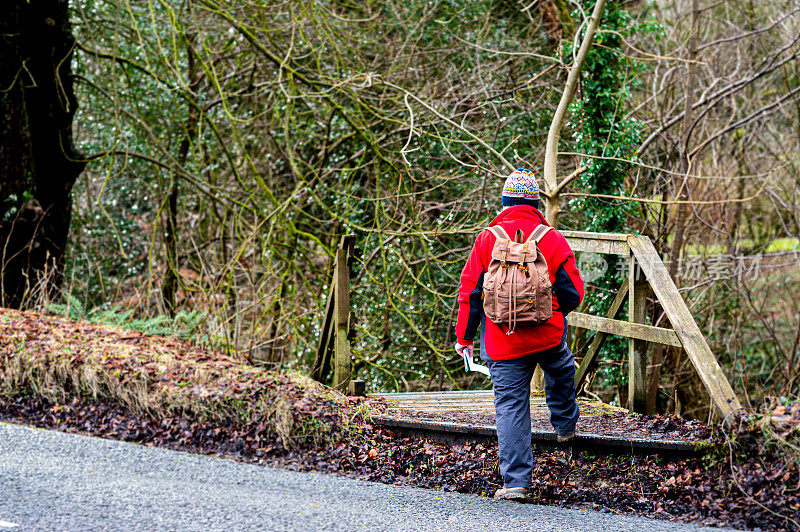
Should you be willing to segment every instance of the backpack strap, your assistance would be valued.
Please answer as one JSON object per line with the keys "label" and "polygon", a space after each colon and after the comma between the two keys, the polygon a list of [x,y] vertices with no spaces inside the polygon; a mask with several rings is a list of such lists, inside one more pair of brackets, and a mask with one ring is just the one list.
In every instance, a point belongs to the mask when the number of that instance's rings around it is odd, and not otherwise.
{"label": "backpack strap", "polygon": [[553,227],[545,224],[541,224],[536,226],[526,241],[526,243],[532,241],[538,244],[541,240]]}
{"label": "backpack strap", "polygon": [[502,253],[501,265],[504,271],[501,283],[505,281],[508,270],[508,266],[507,259],[509,250],[509,246],[512,241],[506,232],[501,226],[497,225],[486,228],[497,237],[497,242],[505,241],[499,249]]}
{"label": "backpack strap", "polygon": [[510,241],[512,240],[501,226],[497,225],[486,228],[499,239],[509,240]]}

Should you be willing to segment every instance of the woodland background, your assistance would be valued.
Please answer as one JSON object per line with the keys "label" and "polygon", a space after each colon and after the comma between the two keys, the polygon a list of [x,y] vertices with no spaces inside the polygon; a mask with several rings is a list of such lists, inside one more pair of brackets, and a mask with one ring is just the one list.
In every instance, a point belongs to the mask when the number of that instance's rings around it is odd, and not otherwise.
{"label": "woodland background", "polygon": [[[342,234],[355,234],[358,257],[353,266],[353,304],[358,317],[354,347],[356,373],[375,391],[484,387],[490,383],[466,373],[452,350],[458,277],[475,236],[496,214],[506,170],[498,156],[541,173],[546,134],[593,2],[589,0],[338,0],[269,2],[262,0],[13,0],[0,7],[0,202],[3,306],[45,309],[79,318],[183,335],[224,347],[244,360],[273,367],[307,368],[313,360],[336,247]],[[563,193],[559,229],[648,234],[663,257],[712,348],[744,403],[800,396],[800,189],[800,72],[800,2],[740,0],[610,0],[585,67],[560,145],[559,177],[584,168]],[[649,409],[700,418],[709,414],[709,401],[683,352],[650,349]],[[600,368],[584,391],[625,405],[626,379],[622,343],[607,342]],[[601,313],[621,280],[613,262],[606,273],[589,281],[585,312]],[[668,325],[656,301],[650,301],[649,323]],[[577,331],[570,337],[579,358],[588,339]]]}

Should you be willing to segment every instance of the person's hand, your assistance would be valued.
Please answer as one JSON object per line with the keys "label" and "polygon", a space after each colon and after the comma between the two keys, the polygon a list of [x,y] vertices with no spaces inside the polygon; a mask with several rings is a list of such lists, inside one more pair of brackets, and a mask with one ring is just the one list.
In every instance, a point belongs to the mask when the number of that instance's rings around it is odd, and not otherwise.
{"label": "person's hand", "polygon": [[463,345],[457,342],[456,341],[455,348],[456,352],[464,358],[465,366],[465,371],[469,371],[469,363],[472,359],[474,350],[474,344]]}
{"label": "person's hand", "polygon": [[455,349],[458,354],[464,356],[473,356],[474,348],[474,344],[463,345],[459,343],[455,343]]}

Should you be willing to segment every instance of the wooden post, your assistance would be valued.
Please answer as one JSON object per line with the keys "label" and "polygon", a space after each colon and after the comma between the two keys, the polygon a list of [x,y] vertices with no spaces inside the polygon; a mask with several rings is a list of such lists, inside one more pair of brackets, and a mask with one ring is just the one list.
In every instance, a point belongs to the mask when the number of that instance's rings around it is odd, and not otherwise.
{"label": "wooden post", "polygon": [[531,389],[532,393],[536,394],[540,394],[544,393],[544,375],[541,367],[537,365],[534,371],[531,382]]}
{"label": "wooden post", "polygon": [[362,380],[357,379],[349,381],[348,391],[348,395],[355,396],[366,396],[366,383]]}
{"label": "wooden post", "polygon": [[[646,413],[645,361],[647,345],[645,341],[632,338],[628,338],[628,403],[627,407],[631,412]],[[632,252],[629,256],[629,275],[628,279],[629,287],[629,306],[628,311],[630,323],[643,324],[645,320],[647,287],[644,276],[637,271],[637,261]]]}
{"label": "wooden post", "polygon": [[[352,364],[350,342],[353,336],[354,315],[350,309],[350,259],[353,255],[354,236],[343,236],[336,251],[331,286],[329,290],[324,319],[320,331],[320,337],[315,362],[311,372],[311,377],[320,382],[326,382],[331,369],[333,369],[333,386],[343,392],[347,392],[352,374]],[[330,360],[333,353],[333,361]]]}
{"label": "wooden post", "polygon": [[329,288],[324,318],[320,331],[320,339],[318,344],[316,358],[310,374],[311,378],[322,383],[326,381],[331,368],[331,354],[335,332],[334,314],[336,267],[334,264],[334,269],[333,280]]}
{"label": "wooden post", "polygon": [[333,387],[341,391],[346,391],[349,385],[352,371],[352,366],[349,337],[350,299],[350,281],[348,261],[347,237],[344,236],[336,253],[335,292],[335,341],[334,374]]}

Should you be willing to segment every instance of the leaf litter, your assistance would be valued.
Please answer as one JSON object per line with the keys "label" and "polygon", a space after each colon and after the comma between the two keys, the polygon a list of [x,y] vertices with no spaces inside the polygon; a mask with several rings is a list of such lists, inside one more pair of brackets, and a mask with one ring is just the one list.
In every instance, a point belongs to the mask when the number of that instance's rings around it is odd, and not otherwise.
{"label": "leaf litter", "polygon": [[[314,471],[388,483],[489,496],[503,484],[497,466],[497,442],[478,442],[456,445],[404,437],[371,422],[372,416],[385,414],[389,406],[381,400],[345,397],[291,372],[271,372],[241,364],[224,354],[174,338],[147,335],[110,327],[83,324],[55,317],[0,309],[0,416],[2,420],[168,448],[220,456],[298,471]],[[794,441],[800,431],[800,404],[794,403],[766,414],[741,416],[727,432],[695,422],[689,425],[693,435],[720,440],[723,445],[701,458],[667,460],[659,456],[609,454],[535,448],[531,497],[533,502],[715,526],[770,530],[800,530],[800,475],[797,455],[775,441]],[[668,434],[686,422],[665,416],[641,417],[637,422]],[[616,414],[603,414],[604,423],[614,424]],[[145,386],[135,394],[124,392],[129,387]],[[765,426],[774,437],[765,439]]]}

